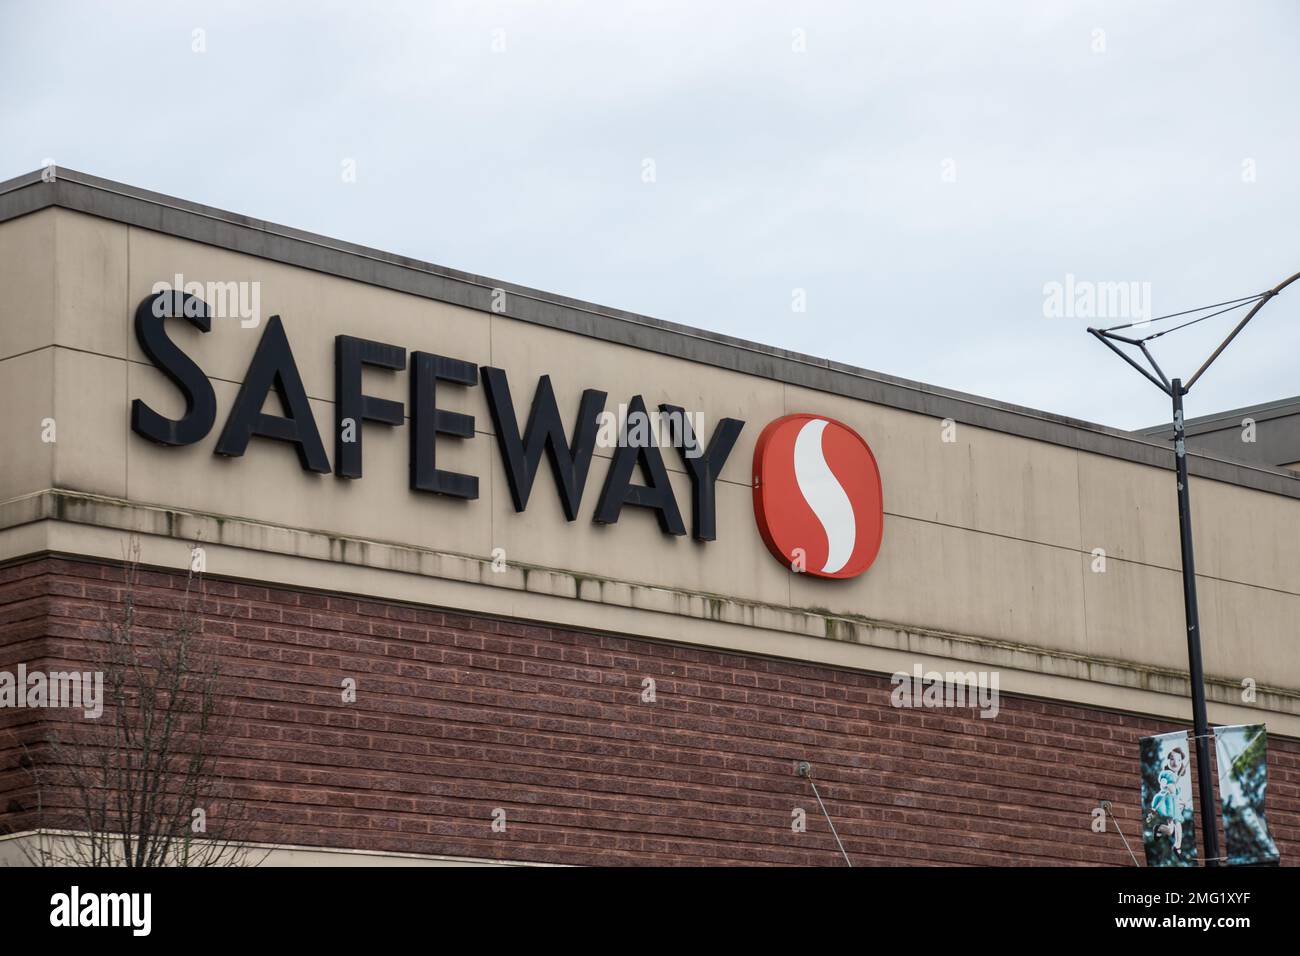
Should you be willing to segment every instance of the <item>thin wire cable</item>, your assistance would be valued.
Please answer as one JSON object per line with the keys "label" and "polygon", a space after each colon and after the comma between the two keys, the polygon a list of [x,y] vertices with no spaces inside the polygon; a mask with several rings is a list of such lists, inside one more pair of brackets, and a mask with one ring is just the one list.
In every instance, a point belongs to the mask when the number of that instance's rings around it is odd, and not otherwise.
{"label": "thin wire cable", "polygon": [[1235,304],[1243,304],[1257,300],[1267,296],[1269,292],[1264,292],[1249,296],[1174,313],[1142,321],[1127,323],[1099,330],[1103,332],[1110,332],[1164,320],[1224,306],[1231,306]]}
{"label": "thin wire cable", "polygon": [[1141,340],[1145,342],[1151,340],[1209,319],[1244,307],[1252,301],[1258,301],[1254,299],[1237,304],[1189,321],[1176,326],[1159,331]]}
{"label": "thin wire cable", "polygon": [[852,869],[853,865],[847,853],[817,788],[810,771],[807,777],[819,805],[835,839],[840,851],[848,866]]}
{"label": "thin wire cable", "polygon": [[1104,814],[1110,818],[1115,825],[1116,830],[1120,835],[1126,849],[1129,853],[1135,867],[1139,866],[1138,861],[1121,828],[1120,829],[1118,818],[1111,812],[1110,805],[1110,801],[1102,801],[1102,807]]}

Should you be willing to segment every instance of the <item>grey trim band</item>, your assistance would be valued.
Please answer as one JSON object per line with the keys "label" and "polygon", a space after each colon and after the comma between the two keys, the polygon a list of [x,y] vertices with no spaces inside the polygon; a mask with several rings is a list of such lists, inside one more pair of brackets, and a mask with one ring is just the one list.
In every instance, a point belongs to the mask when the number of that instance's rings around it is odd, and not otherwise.
{"label": "grey trim band", "polygon": [[[635,348],[877,404],[1151,466],[1173,469],[1169,445],[1116,429],[885,375],[856,367],[514,285],[235,214],[58,167],[54,182],[43,182],[40,170],[0,183],[0,222],[54,206],[253,256],[485,312],[489,311],[494,288],[508,292],[507,317]],[[1189,455],[1189,469],[1196,476],[1300,499],[1300,474],[1277,468],[1239,463],[1196,453]]]}

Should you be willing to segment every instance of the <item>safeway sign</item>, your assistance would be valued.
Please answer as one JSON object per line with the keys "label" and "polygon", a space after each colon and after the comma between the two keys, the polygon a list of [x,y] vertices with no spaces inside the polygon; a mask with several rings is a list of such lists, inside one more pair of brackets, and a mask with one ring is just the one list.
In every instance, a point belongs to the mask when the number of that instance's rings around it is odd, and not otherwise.
{"label": "safeway sign", "polygon": [[[405,427],[409,434],[410,490],[469,500],[478,499],[478,476],[438,468],[438,442],[475,440],[475,417],[438,406],[442,389],[483,387],[514,509],[525,511],[542,458],[547,458],[566,520],[576,521],[596,447],[613,448],[594,514],[595,523],[614,524],[625,506],[652,509],[664,534],[686,535],[687,528],[663,458],[662,445],[672,444],[691,483],[691,535],[700,542],[717,539],[716,483],[745,423],[728,417],[715,422],[706,445],[699,436],[700,415],[666,403],[651,416],[640,394],[630,398],[616,427],[611,427],[605,392],[588,388],[582,393],[571,429],[567,431],[548,375],[537,380],[526,425],[519,427],[506,371],[432,353],[407,351],[401,346],[339,334],[335,341],[334,462],[330,462],[280,316],[269,318],[214,448],[215,455],[242,457],[254,436],[293,444],[303,469],[349,481],[363,477],[363,426]],[[880,477],[873,454],[862,438],[845,424],[813,415],[791,415],[771,423],[762,432],[755,451],[753,474],[754,511],[760,532],[771,553],[793,571],[828,578],[849,578],[866,571],[879,552],[883,523]],[[135,312],[134,329],[143,352],[183,395],[187,409],[180,419],[164,417],[139,398],[131,401],[130,424],[135,433],[162,445],[185,446],[204,440],[217,422],[215,389],[200,366],[166,335],[165,320],[183,319],[205,334],[212,329],[208,306],[194,295],[168,291],[146,296]],[[408,403],[363,394],[362,368],[409,374]],[[274,390],[285,414],[275,415],[262,410]]]}

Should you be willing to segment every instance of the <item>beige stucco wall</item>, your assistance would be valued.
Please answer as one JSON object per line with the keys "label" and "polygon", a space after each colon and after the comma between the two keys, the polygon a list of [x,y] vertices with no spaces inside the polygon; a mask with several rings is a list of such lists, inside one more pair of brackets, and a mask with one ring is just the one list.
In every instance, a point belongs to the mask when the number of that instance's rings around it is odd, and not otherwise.
{"label": "beige stucco wall", "polygon": [[[1185,647],[1172,472],[958,423],[955,442],[944,442],[940,420],[614,344],[218,249],[62,209],[47,209],[0,225],[0,399],[10,413],[0,418],[0,561],[46,549],[118,558],[127,534],[140,534],[148,562],[183,566],[193,537],[206,544],[209,572],[365,593],[887,671],[945,664],[1003,670],[1002,688],[1185,718]],[[440,405],[476,416],[477,438],[439,442],[439,466],[479,476],[480,500],[467,502],[408,491],[407,429],[365,427],[363,480],[306,474],[289,445],[256,438],[242,459],[216,458],[212,449],[263,329],[220,318],[207,336],[177,321],[168,332],[214,381],[218,422],[203,443],[162,449],[129,431],[129,400],[141,397],[162,414],[180,415],[180,394],[142,355],[130,327],[134,308],[156,282],[180,272],[190,281],[260,281],[262,313],[281,315],[332,461],[333,336],[346,333],[507,369],[521,423],[540,374],[550,374],[567,425],[583,388],[605,389],[610,410],[637,394],[704,412],[707,426],[724,415],[747,421],[718,485],[718,540],[708,544],[662,535],[651,513],[628,507],[614,527],[591,523],[610,450],[597,450],[578,521],[565,523],[548,467],[541,467],[527,512],[514,513],[481,388],[440,387]],[[1300,736],[1300,656],[1293,652],[1300,601],[1300,500],[1196,478],[1192,485],[1206,665],[1214,720],[1268,720],[1273,730]],[[830,415],[851,424],[871,443],[882,471],[887,518],[881,555],[866,574],[849,582],[788,574],[765,550],[754,525],[748,476],[755,442],[766,422],[793,411]],[[408,375],[366,371],[367,393],[406,402]],[[674,452],[666,453],[680,507],[689,523],[689,482]],[[1244,705],[1235,688],[1248,677],[1263,689],[1256,705]],[[510,569],[497,575],[484,562],[502,548]],[[42,442],[42,420],[55,420],[57,442]],[[1106,552],[1105,572],[1093,571],[1098,548]]]}

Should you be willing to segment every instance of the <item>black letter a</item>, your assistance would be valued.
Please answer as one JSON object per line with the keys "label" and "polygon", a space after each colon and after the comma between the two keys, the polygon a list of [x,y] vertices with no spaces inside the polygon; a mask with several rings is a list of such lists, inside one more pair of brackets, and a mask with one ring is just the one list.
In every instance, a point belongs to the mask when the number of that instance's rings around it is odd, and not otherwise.
{"label": "black letter a", "polygon": [[[304,387],[279,316],[273,314],[268,322],[215,450],[216,454],[235,457],[243,455],[251,436],[259,435],[295,443],[303,469],[328,474],[330,468]],[[265,414],[261,409],[272,386],[274,386],[288,415],[284,417]]]}

